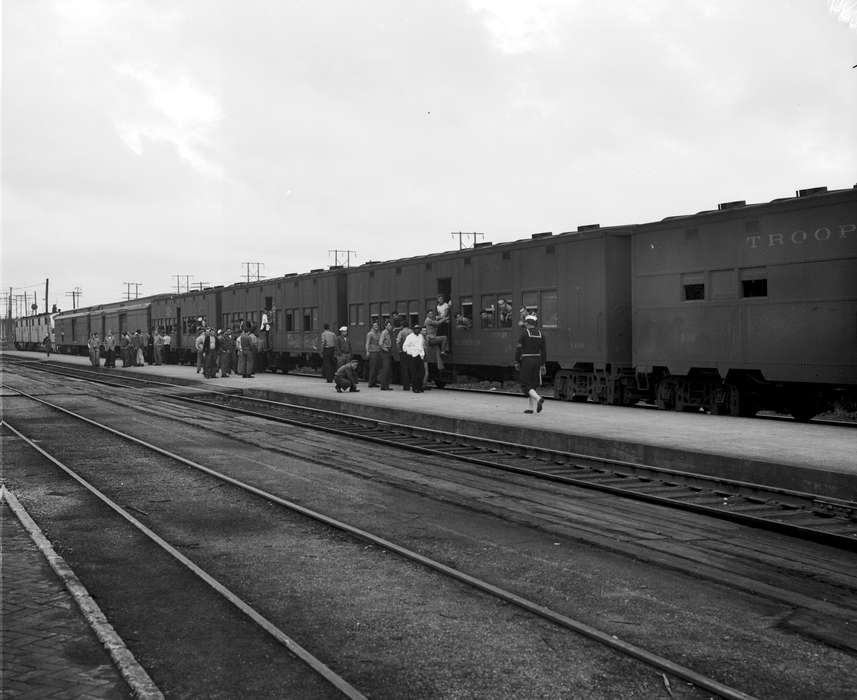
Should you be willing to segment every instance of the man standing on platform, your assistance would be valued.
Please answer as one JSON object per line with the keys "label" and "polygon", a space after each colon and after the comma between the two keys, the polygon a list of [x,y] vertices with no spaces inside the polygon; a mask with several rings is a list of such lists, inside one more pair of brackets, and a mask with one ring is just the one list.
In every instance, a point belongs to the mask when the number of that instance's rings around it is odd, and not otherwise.
{"label": "man standing on platform", "polygon": [[538,394],[537,388],[541,386],[541,377],[545,370],[546,360],[546,343],[541,331],[536,327],[537,317],[531,314],[525,317],[525,326],[521,333],[516,349],[514,369],[519,370],[519,377],[522,393],[528,396],[529,408],[523,412],[528,414],[539,413],[543,410],[544,398]]}
{"label": "man standing on platform", "polygon": [[320,340],[322,359],[322,372],[326,382],[332,383],[335,370],[336,359],[335,359],[337,340],[335,333],[330,328],[330,323],[325,323],[323,327],[324,329],[321,334]]}

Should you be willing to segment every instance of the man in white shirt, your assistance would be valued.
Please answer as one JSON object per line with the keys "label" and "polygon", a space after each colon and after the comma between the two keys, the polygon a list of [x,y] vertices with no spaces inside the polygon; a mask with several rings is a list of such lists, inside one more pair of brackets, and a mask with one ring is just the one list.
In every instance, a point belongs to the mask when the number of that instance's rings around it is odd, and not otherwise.
{"label": "man in white shirt", "polygon": [[404,340],[402,346],[402,351],[406,358],[409,364],[409,375],[411,388],[414,393],[423,393],[424,360],[425,356],[425,339],[422,333],[422,329],[419,325],[415,325],[412,330],[411,334],[407,335]]}

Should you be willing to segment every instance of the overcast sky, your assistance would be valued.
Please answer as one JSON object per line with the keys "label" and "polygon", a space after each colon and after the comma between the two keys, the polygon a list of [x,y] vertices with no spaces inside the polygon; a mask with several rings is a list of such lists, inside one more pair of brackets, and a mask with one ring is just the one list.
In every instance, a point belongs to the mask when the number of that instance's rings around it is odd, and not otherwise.
{"label": "overcast sky", "polygon": [[2,0],[2,292],[37,292],[42,311],[45,278],[50,278],[50,302],[71,309],[70,289],[82,288],[79,306],[124,299],[128,282],[141,283],[140,295],[176,290],[175,275],[192,275],[190,283],[228,284],[242,279],[246,262],[259,262],[267,278],[333,265],[333,250],[352,250],[351,264],[457,249],[451,231],[482,232],[493,243],[589,224],[618,225],[701,211],[730,200],[767,201],[809,186],[852,187],[857,181],[857,23],[857,0],[438,0],[403,2],[399,0]]}

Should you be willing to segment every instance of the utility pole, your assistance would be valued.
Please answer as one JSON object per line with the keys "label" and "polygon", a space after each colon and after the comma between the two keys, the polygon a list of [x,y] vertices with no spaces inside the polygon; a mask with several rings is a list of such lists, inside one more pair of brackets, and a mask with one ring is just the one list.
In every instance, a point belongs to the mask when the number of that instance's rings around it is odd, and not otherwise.
{"label": "utility pole", "polygon": [[459,249],[461,250],[465,248],[464,241],[465,237],[473,237],[473,246],[468,247],[475,247],[477,237],[484,237],[485,233],[473,232],[452,232],[450,235],[454,238],[457,236],[459,239]]}
{"label": "utility pole", "polygon": [[247,283],[251,282],[251,266],[255,268],[255,281],[259,281],[261,279],[260,272],[260,268],[264,264],[260,262],[242,262],[241,264],[246,267],[246,272],[245,274]]}
{"label": "utility pole", "polygon": [[131,300],[131,294],[130,290],[131,286],[135,286],[135,299],[139,297],[139,289],[142,285],[142,283],[132,282],[123,282],[126,286],[126,300]]}
{"label": "utility pole", "polygon": [[79,286],[74,288],[74,290],[64,293],[68,296],[72,296],[73,309],[77,309],[77,300],[82,294],[82,290]]}
{"label": "utility pole", "polygon": [[196,288],[200,291],[201,291],[206,287],[210,286],[210,282],[197,282],[190,286],[192,286]]}
{"label": "utility pole", "polygon": [[342,254],[345,256],[345,267],[350,267],[350,258],[352,254],[357,258],[357,252],[352,250],[340,250],[335,249],[331,250],[327,250],[329,254],[333,253],[335,257],[334,265],[339,267],[339,255]]}
{"label": "utility pole", "polygon": [[181,293],[181,280],[184,279],[185,292],[190,290],[190,280],[194,275],[182,275],[176,274],[171,276],[176,279],[176,293],[179,294]]}
{"label": "utility pole", "polygon": [[45,283],[45,314],[49,313],[49,278],[46,278]]}

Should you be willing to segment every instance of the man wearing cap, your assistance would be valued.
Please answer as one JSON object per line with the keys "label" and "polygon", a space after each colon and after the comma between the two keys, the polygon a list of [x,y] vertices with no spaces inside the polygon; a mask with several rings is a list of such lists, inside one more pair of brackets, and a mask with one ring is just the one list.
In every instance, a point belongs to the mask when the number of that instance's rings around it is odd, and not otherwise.
{"label": "man wearing cap", "polygon": [[340,367],[349,362],[352,358],[352,351],[351,342],[348,336],[348,327],[343,325],[343,326],[339,328],[339,334],[336,339],[336,351],[337,367]]}
{"label": "man wearing cap", "polygon": [[351,359],[336,370],[334,377],[336,392],[340,393],[344,391],[355,392],[360,392],[357,387],[359,380],[357,374],[358,360]]}
{"label": "man wearing cap", "polygon": [[322,372],[326,382],[332,383],[335,370],[335,358],[337,338],[335,333],[330,328],[330,324],[325,322],[320,338],[320,342],[322,358]]}
{"label": "man wearing cap", "polygon": [[536,327],[537,316],[530,314],[525,317],[525,326],[522,330],[516,349],[515,358],[515,369],[519,371],[519,379],[522,392],[528,396],[529,408],[523,412],[528,414],[539,413],[543,410],[544,398],[538,394],[537,389],[541,384],[541,375],[545,372],[546,356],[546,343],[541,331]]}
{"label": "man wearing cap", "polygon": [[233,358],[235,351],[235,344],[231,329],[226,329],[223,335],[220,352],[220,358],[221,378],[229,377],[232,371],[233,362]]}

